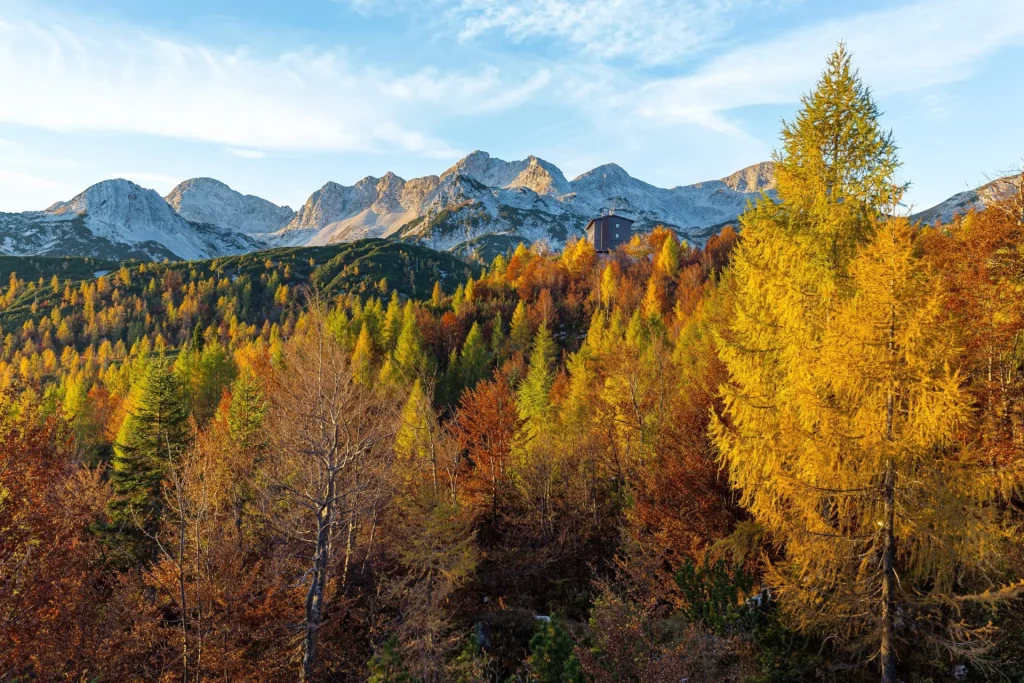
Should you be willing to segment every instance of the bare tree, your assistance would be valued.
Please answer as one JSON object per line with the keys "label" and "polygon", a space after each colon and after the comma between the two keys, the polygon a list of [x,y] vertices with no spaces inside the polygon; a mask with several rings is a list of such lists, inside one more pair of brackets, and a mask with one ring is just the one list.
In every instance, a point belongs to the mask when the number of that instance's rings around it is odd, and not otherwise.
{"label": "bare tree", "polygon": [[[323,624],[325,603],[346,588],[335,579],[340,574],[345,583],[360,518],[358,506],[375,505],[375,487],[381,479],[377,474],[390,460],[398,416],[398,402],[378,389],[355,382],[348,355],[326,329],[323,302],[313,301],[303,328],[286,344],[282,367],[276,370],[270,386],[268,423],[270,430],[269,485],[265,510],[298,564],[302,583],[307,583],[301,629],[301,681],[311,680],[318,663],[318,632]],[[333,571],[341,563],[341,572]]]}

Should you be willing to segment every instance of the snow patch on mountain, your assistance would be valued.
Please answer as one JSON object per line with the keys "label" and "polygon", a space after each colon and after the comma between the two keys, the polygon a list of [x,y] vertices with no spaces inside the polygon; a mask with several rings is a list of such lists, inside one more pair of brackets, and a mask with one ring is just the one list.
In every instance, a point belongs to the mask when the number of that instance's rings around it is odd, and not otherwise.
{"label": "snow patch on mountain", "polygon": [[261,243],[244,235],[225,230],[210,224],[192,223],[181,216],[156,192],[124,179],[114,179],[95,184],[70,200],[53,204],[44,211],[0,215],[0,248],[11,254],[51,254],[88,255],[106,258],[197,259],[245,252],[260,248]]}
{"label": "snow patch on mountain", "polygon": [[1024,181],[1020,174],[999,178],[974,189],[958,193],[930,208],[912,215],[912,220],[928,224],[934,224],[937,220],[947,224],[960,215],[964,215],[973,210],[978,211],[982,210],[993,203],[1007,198],[1020,191],[1020,183]]}
{"label": "snow patch on mountain", "polygon": [[570,191],[569,184],[562,172],[552,164],[532,155],[524,160],[510,162],[492,157],[486,152],[477,150],[462,159],[442,174],[441,181],[460,175],[472,179],[485,186],[508,189],[527,188],[540,195],[561,195]]}
{"label": "snow patch on mountain", "polygon": [[469,253],[483,246],[504,249],[519,242],[544,241],[557,250],[574,237],[582,237],[587,221],[610,209],[635,220],[635,229],[648,230],[659,224],[673,228],[683,237],[699,245],[726,224],[735,221],[751,201],[763,196],[776,198],[772,163],[754,165],[721,179],[670,188],[657,187],[633,177],[617,164],[602,165],[569,181],[556,166],[535,156],[507,162],[476,150],[440,174],[406,180],[390,172],[379,178],[370,175],[349,186],[329,182],[312,194],[297,212],[254,196],[241,194],[212,178],[196,178],[182,182],[166,198],[121,178],[98,183],[67,202],[59,202],[44,211],[0,215],[0,250],[16,254],[77,254],[106,258],[195,259],[252,251],[268,246],[320,245],[369,237],[405,239],[437,249]]}
{"label": "snow patch on mountain", "polygon": [[194,178],[180,183],[164,199],[181,216],[190,222],[210,224],[228,231],[254,235],[274,232],[286,226],[295,216],[295,211],[286,206],[279,206],[269,201],[253,195],[243,195],[220,181],[210,178]]}
{"label": "snow patch on mountain", "polygon": [[368,237],[396,237],[415,240],[436,249],[451,249],[491,234],[531,241],[544,240],[557,249],[573,236],[581,236],[586,222],[604,210],[615,210],[636,220],[640,230],[662,223],[676,229],[685,237],[699,243],[722,224],[735,220],[749,202],[764,193],[774,197],[773,164],[761,163],[720,180],[667,189],[636,180],[617,164],[602,165],[570,181],[552,164],[534,156],[518,161],[504,161],[477,150],[440,174],[406,181],[390,172],[383,178],[366,177],[351,187],[330,183],[314,193],[285,229],[267,238],[277,245],[322,244]]}

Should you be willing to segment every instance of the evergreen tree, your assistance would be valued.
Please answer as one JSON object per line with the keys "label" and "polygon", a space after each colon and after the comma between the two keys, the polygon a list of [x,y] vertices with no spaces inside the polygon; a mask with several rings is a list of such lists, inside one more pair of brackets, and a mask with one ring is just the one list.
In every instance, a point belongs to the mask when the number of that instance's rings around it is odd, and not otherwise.
{"label": "evergreen tree", "polygon": [[110,477],[114,494],[109,510],[113,526],[125,535],[129,546],[128,552],[142,560],[152,550],[144,535],[153,531],[160,518],[162,481],[168,465],[178,458],[188,443],[188,414],[180,383],[165,361],[156,361],[148,364],[145,372],[132,389],[128,399],[128,411],[117,435]]}
{"label": "evergreen tree", "polygon": [[418,378],[424,378],[429,374],[430,366],[429,359],[426,353],[422,336],[412,306],[408,305],[403,318],[403,323],[394,352],[382,367],[380,378],[386,384],[394,386],[404,383],[409,383]]}
{"label": "evergreen tree", "polygon": [[575,654],[575,646],[574,641],[561,625],[553,621],[546,621],[541,624],[530,641],[530,656],[528,661],[532,679],[542,683],[584,683],[585,679],[580,663]]}
{"label": "evergreen tree", "polygon": [[440,384],[437,389],[437,395],[444,404],[450,406],[456,403],[462,390],[462,384],[458,352],[453,348],[449,355],[445,372],[441,378]]}
{"label": "evergreen tree", "polygon": [[237,375],[237,368],[231,355],[219,341],[214,341],[203,348],[191,387],[191,401],[193,413],[200,424],[205,423],[215,412],[223,390],[232,384]]}
{"label": "evergreen tree", "polygon": [[504,324],[500,312],[495,314],[494,320],[492,325],[491,340],[490,344],[492,356],[500,363],[504,356],[505,337]]}
{"label": "evergreen tree", "polygon": [[227,477],[239,547],[244,547],[244,536],[243,527],[246,509],[254,497],[254,491],[257,487],[253,473],[268,449],[269,439],[266,422],[269,406],[259,381],[248,371],[243,371],[233,383],[226,418],[231,452],[223,455],[229,466]]}
{"label": "evergreen tree", "polygon": [[238,448],[248,451],[260,450],[266,446],[265,422],[268,406],[259,383],[250,371],[241,373],[232,385],[231,398],[228,410],[228,425],[231,439]]}
{"label": "evergreen tree", "polygon": [[490,362],[490,358],[480,325],[474,322],[464,342],[459,359],[459,369],[462,386],[466,388],[471,388],[481,379],[486,377]]}
{"label": "evergreen tree", "polygon": [[202,351],[204,340],[202,326],[198,321],[192,328],[190,349],[197,351]]}
{"label": "evergreen tree", "polygon": [[409,674],[404,664],[401,651],[397,637],[393,635],[384,641],[374,654],[368,664],[369,674],[366,683],[414,683],[414,679]]}

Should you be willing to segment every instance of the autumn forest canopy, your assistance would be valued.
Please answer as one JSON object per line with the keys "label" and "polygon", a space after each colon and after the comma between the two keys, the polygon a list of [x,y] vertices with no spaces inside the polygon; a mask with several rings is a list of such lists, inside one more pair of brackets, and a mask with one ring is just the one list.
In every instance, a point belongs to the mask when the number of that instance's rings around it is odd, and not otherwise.
{"label": "autumn forest canopy", "polygon": [[12,274],[0,302],[0,679],[12,681],[200,681],[543,682],[1024,681],[1024,175],[1011,195],[946,224],[920,225],[905,217],[896,141],[841,45],[782,132],[775,160],[778,202],[766,196],[700,248],[661,226],[606,255],[577,240],[558,253],[522,246],[482,267],[414,245],[376,240],[183,263],[106,263],[83,259],[4,259]]}

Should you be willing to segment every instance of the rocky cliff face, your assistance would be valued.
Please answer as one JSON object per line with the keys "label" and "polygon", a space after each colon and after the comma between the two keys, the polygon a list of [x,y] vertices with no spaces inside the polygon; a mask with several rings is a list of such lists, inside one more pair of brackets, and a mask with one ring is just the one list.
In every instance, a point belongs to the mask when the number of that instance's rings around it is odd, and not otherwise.
{"label": "rocky cliff face", "polygon": [[406,181],[390,173],[382,179],[366,178],[350,188],[330,183],[313,195],[286,228],[268,239],[279,244],[323,244],[366,237],[397,237],[418,241],[436,249],[460,249],[481,241],[498,244],[544,240],[557,249],[569,238],[582,235],[587,220],[610,208],[637,220],[637,229],[647,229],[659,223],[673,227],[693,242],[701,242],[723,224],[736,219],[750,199],[775,190],[771,163],[758,164],[721,180],[667,189],[640,181],[615,164],[598,167],[569,182],[555,165],[533,156],[519,161],[504,161],[477,150],[440,174]]}
{"label": "rocky cliff face", "polygon": [[774,171],[774,162],[762,162],[737,171],[721,181],[730,189],[740,192],[766,192],[775,190],[777,186]]}

